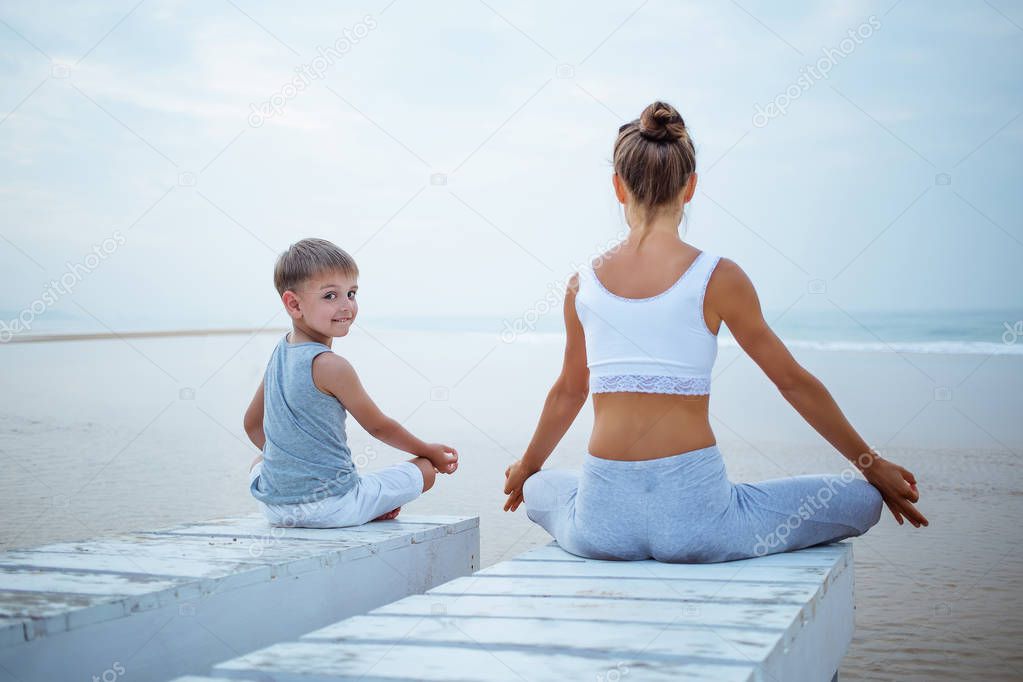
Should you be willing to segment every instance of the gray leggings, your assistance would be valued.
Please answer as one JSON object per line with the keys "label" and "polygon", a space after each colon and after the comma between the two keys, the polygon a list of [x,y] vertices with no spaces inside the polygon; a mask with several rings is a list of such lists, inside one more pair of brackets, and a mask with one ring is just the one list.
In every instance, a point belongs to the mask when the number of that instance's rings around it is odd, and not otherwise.
{"label": "gray leggings", "polygon": [[653,559],[666,562],[701,563],[728,561],[787,551],[861,535],[879,521],[883,500],[879,491],[849,468],[841,474],[804,475],[736,485],[728,480],[723,460],[716,445],[668,457],[641,461],[608,460],[586,454],[582,470],[543,469],[526,480],[522,491],[528,518],[546,529],[563,549],[575,555],[596,559],[629,560]]}

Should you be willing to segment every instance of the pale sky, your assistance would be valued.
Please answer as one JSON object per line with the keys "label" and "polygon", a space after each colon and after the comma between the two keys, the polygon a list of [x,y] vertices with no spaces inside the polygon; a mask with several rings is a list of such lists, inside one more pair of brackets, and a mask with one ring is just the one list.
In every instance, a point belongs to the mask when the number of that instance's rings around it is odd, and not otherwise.
{"label": "pale sky", "polygon": [[[363,316],[519,316],[625,227],[611,188],[610,153],[618,126],[659,98],[679,108],[697,145],[700,186],[687,215],[688,242],[736,261],[751,275],[766,309],[879,310],[986,309],[1019,305],[1022,279],[1023,9],[1009,2],[822,2],[798,9],[769,2],[673,3],[412,2],[316,3],[130,1],[95,8],[92,3],[5,2],[0,9],[0,271],[0,308],[6,321],[44,297],[49,282],[65,276],[75,286],[45,302],[36,324],[89,315],[111,328],[261,326],[279,308],[271,270],[277,253],[306,235],[328,238],[356,255]],[[780,98],[788,100],[784,114],[756,117]],[[252,113],[271,98],[281,106],[259,118]],[[342,48],[329,61],[316,56],[334,44]],[[284,87],[301,77],[301,91]]]}

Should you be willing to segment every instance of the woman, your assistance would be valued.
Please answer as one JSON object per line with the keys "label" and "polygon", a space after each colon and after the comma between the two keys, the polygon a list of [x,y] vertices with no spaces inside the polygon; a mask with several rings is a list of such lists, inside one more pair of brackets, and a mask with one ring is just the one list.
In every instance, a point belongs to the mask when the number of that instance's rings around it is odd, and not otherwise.
{"label": "woman", "polygon": [[[528,517],[546,529],[566,551],[589,558],[678,562],[719,562],[787,551],[859,535],[878,523],[883,500],[901,526],[905,517],[916,527],[929,523],[913,504],[920,499],[912,473],[874,452],[850,425],[824,385],[798,364],[763,319],[756,290],[743,270],[732,261],[698,249],[680,239],[678,231],[684,208],[696,190],[695,151],[681,115],[667,103],[654,102],[635,120],[621,127],[614,148],[614,188],[631,230],[626,239],[569,279],[564,308],[567,336],[563,369],[549,394],[533,438],[523,457],[506,469],[505,512],[525,503]],[[746,484],[730,483],[708,419],[710,377],[717,351],[717,334],[722,322],[804,419],[841,452],[864,477],[847,468],[842,474],[805,475]],[[582,471],[540,470],[592,391],[595,420]]]}

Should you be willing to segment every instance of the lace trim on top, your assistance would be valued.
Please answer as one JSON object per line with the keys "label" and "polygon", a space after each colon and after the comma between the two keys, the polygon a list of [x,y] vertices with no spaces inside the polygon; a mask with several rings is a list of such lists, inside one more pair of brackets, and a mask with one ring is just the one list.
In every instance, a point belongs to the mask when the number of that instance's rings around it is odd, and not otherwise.
{"label": "lace trim on top", "polygon": [[623,375],[596,376],[591,378],[591,393],[610,392],[631,392],[699,395],[710,394],[710,379],[702,377],[680,377],[656,375],[644,375],[629,374]]}

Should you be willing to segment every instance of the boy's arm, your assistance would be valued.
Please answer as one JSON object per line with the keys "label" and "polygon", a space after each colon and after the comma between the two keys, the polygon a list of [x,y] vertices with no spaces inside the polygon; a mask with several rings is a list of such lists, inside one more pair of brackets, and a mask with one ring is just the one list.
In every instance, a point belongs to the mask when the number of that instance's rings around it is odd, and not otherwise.
{"label": "boy's arm", "polygon": [[264,382],[262,379],[251,402],[246,411],[243,422],[245,431],[254,445],[262,451],[265,444],[265,437],[263,429],[264,405]]}
{"label": "boy's arm", "polygon": [[317,387],[333,395],[370,435],[388,445],[417,456],[427,457],[430,453],[428,444],[407,431],[400,423],[384,414],[371,399],[363,387],[352,365],[344,358],[333,353],[323,352],[313,360],[313,379]]}

